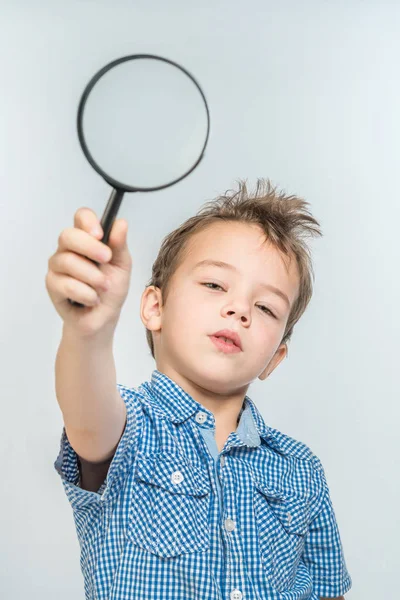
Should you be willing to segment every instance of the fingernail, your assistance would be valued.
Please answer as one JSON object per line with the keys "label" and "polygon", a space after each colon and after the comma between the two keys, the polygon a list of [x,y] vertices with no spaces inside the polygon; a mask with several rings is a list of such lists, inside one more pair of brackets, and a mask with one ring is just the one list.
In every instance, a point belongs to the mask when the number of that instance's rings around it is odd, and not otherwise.
{"label": "fingernail", "polygon": [[95,236],[99,236],[101,234],[101,230],[97,227],[94,227],[93,229],[92,227],[91,234]]}

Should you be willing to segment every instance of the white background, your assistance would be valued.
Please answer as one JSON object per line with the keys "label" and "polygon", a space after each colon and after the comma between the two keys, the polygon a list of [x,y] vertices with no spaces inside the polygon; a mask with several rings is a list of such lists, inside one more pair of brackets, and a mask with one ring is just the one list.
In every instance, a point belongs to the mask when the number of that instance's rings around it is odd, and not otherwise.
{"label": "white background", "polygon": [[0,596],[16,600],[84,600],[83,581],[79,564],[79,548],[71,509],[53,464],[58,454],[63,420],[55,397],[54,363],[63,325],[44,288],[48,261],[64,228],[73,226],[73,215],[80,206],[90,206],[101,219],[110,189],[84,160],[75,130],[76,105],[86,83],[102,65],[125,54],[155,53],[179,62],[196,76],[205,91],[211,110],[211,134],[205,159],[191,176],[170,189],[149,194],[126,195],[118,216],[129,221],[129,244],[134,260],[132,284],[114,340],[118,382],[133,388],[149,378],[154,367],[139,314],[139,301],[163,237],[210,200],[245,177],[252,186],[257,177],[268,177],[279,186],[308,200],[325,236],[311,243],[316,274],[315,293],[307,311],[295,329],[288,357],[266,382],[256,382],[248,389],[267,423],[309,445],[325,466],[353,589],[345,596],[351,600],[398,599],[399,483],[398,421],[399,417],[398,353],[400,284],[398,263],[400,123],[399,110],[400,9],[397,1],[271,1],[267,0],[189,1],[12,0],[0,2],[1,89],[0,93],[1,259],[1,355],[2,411],[0,422],[1,477]]}

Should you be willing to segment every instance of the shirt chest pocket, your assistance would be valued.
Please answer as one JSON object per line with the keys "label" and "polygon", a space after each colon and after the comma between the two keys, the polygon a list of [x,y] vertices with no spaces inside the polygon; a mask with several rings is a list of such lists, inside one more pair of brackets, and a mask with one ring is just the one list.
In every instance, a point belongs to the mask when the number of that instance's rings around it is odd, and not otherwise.
{"label": "shirt chest pocket", "polygon": [[203,470],[194,465],[183,462],[181,457],[168,454],[157,454],[152,457],[138,455],[134,470],[133,489],[128,520],[128,539],[136,545],[160,557],[172,557],[187,553],[206,550],[209,546],[209,530],[208,517],[211,487]]}
{"label": "shirt chest pocket", "polygon": [[254,504],[261,556],[266,573],[273,586],[280,592],[289,590],[293,585],[295,581],[309,525],[309,510],[307,499],[299,496],[286,494],[282,491],[275,490],[265,484],[257,482],[254,494]]}

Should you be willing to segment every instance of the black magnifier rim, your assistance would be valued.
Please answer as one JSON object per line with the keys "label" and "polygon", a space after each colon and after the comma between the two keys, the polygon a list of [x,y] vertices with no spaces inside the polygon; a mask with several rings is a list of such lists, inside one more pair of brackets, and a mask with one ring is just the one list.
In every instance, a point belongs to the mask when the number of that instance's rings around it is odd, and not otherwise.
{"label": "black magnifier rim", "polygon": [[[77,126],[79,142],[88,161],[95,170],[114,188],[129,192],[144,191],[153,191],[163,189],[172,185],[180,181],[192,172],[200,162],[203,157],[208,141],[210,129],[210,117],[208,105],[204,94],[199,84],[193,76],[184,68],[172,60],[157,55],[147,54],[135,54],[133,55],[128,55],[112,61],[99,70],[92,78],[85,88],[79,103],[77,117]],[[206,109],[207,121],[207,130],[204,144],[198,159],[183,175],[166,184],[154,187],[134,187],[123,184],[110,176],[97,164],[89,150],[84,136],[82,123],[85,105],[88,97],[94,86],[104,74],[114,67],[124,62],[143,58],[159,60],[170,64],[179,69],[189,77],[196,86],[202,97]]]}

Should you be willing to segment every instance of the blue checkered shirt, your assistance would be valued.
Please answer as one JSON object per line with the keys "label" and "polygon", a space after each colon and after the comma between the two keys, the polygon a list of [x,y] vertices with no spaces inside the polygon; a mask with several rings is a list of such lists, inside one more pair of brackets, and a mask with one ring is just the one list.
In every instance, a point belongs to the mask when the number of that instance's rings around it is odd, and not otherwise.
{"label": "blue checkered shirt", "polygon": [[344,595],[353,583],[347,570],[337,524],[322,464],[306,445],[266,425],[254,403],[247,395],[244,400],[237,430],[230,434],[221,453],[217,448],[214,436],[215,420],[213,414],[164,374],[154,369],[150,380],[135,388],[117,385],[127,409],[127,422],[104,483],[96,493],[81,489],[77,454],[73,451],[63,427],[59,456],[53,465],[59,474],[72,509],[81,551],[80,563],[87,600],[313,600]]}

